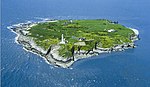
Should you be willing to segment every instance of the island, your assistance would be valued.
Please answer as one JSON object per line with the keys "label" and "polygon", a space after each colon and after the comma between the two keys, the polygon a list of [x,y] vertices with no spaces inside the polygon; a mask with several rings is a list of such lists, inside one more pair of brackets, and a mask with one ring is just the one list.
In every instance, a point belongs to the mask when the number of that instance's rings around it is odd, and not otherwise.
{"label": "island", "polygon": [[138,30],[126,27],[118,23],[118,21],[112,21],[104,19],[91,19],[77,20],[73,20],[69,19],[71,20],[46,20],[38,22],[32,22],[22,23],[9,27],[11,30],[17,34],[16,41],[19,44],[23,45],[24,49],[28,51],[32,52],[42,57],[50,64],[61,67],[65,68],[69,68],[74,62],[80,59],[87,58],[105,53],[109,53],[115,51],[122,51],[126,49],[132,48],[136,47],[134,42],[139,39],[139,34]]}

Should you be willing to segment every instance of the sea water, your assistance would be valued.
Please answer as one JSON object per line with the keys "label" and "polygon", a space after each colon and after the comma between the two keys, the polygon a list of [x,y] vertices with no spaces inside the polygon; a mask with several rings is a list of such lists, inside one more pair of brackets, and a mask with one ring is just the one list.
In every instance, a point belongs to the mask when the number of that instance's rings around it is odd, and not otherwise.
{"label": "sea water", "polygon": [[[2,24],[1,31],[1,81],[2,79],[1,86],[4,87],[150,87],[150,26],[150,1],[148,0],[2,0],[2,21],[1,26]],[[136,42],[137,48],[131,49],[121,52],[113,52],[108,54],[104,54],[86,59],[80,60],[74,63],[70,69],[66,69],[55,67],[46,63],[44,59],[36,55],[26,51],[22,49],[22,46],[15,43],[16,34],[12,33],[7,27],[8,26],[19,23],[30,21],[37,21],[43,18],[58,19],[109,19],[115,21],[119,21],[119,23],[129,27],[135,28],[139,30],[140,34],[140,40]]]}

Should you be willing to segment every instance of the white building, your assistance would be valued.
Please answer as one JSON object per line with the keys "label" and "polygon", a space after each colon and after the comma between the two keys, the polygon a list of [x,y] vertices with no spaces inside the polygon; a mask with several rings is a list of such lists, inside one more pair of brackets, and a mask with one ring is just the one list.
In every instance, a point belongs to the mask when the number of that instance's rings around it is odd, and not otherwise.
{"label": "white building", "polygon": [[115,30],[113,29],[109,29],[108,32],[115,32]]}

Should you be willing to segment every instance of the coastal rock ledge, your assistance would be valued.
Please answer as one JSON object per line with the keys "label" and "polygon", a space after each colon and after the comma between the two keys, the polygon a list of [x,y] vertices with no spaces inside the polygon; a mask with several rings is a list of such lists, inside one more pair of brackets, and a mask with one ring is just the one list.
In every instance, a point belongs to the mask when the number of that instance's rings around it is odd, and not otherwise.
{"label": "coastal rock ledge", "polygon": [[[16,41],[17,43],[22,45],[26,51],[28,51],[36,54],[40,56],[45,59],[50,64],[60,67],[64,68],[68,68],[76,61],[80,59],[86,58],[102,54],[103,53],[109,53],[113,51],[122,51],[126,49],[133,48],[135,48],[136,47],[134,43],[137,40],[139,40],[139,34],[138,30],[130,28],[135,34],[130,37],[132,42],[128,43],[119,44],[112,47],[108,48],[97,47],[87,51],[83,50],[74,50],[73,55],[73,56],[65,58],[65,57],[59,55],[59,50],[61,47],[60,43],[51,45],[46,50],[37,44],[34,40],[34,38],[27,36],[30,34],[29,30],[34,26],[35,26],[42,22],[26,22],[28,23],[24,23],[13,25],[9,27],[7,27],[17,34]],[[47,20],[42,23],[49,22],[57,22],[58,20]],[[109,30],[108,32],[113,32],[113,30]],[[71,20],[70,22],[72,22]]]}

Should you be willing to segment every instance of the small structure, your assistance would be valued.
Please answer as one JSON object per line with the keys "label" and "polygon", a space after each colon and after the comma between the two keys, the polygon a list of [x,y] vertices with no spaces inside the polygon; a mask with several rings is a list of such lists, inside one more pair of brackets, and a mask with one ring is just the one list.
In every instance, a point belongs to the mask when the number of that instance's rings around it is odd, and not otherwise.
{"label": "small structure", "polygon": [[73,23],[73,20],[69,20],[70,23]]}
{"label": "small structure", "polygon": [[83,37],[84,38],[78,38],[79,41],[85,41],[87,39]]}
{"label": "small structure", "polygon": [[60,44],[65,44],[65,39],[64,41],[63,33],[61,36],[61,40]]}
{"label": "small structure", "polygon": [[115,30],[113,29],[109,29],[108,32],[115,32]]}

